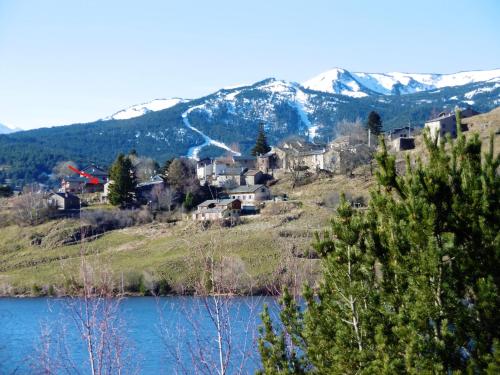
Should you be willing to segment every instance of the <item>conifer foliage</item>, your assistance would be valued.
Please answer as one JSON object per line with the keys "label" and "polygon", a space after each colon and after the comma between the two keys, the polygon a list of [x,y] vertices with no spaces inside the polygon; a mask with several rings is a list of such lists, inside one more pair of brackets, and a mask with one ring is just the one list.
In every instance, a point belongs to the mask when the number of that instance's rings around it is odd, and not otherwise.
{"label": "conifer foliage", "polygon": [[131,160],[121,153],[110,168],[110,179],[113,183],[110,183],[108,196],[109,202],[113,205],[119,205],[123,207],[133,202],[134,198],[135,188],[136,183]]}
{"label": "conifer foliage", "polygon": [[256,143],[251,152],[252,155],[255,156],[266,154],[267,152],[271,151],[271,147],[268,145],[263,123],[262,122],[259,126],[259,132],[257,138]]}
{"label": "conifer foliage", "polygon": [[500,365],[500,271],[500,178],[497,173],[500,159],[494,152],[492,140],[488,154],[481,157],[481,142],[476,135],[467,139],[459,131],[457,141],[446,139],[439,144],[424,135],[427,152],[424,160],[407,161],[405,174],[397,174],[394,156],[388,153],[384,143],[377,157],[379,168],[377,173],[378,187],[373,191],[369,208],[364,212],[353,210],[345,201],[341,204],[331,226],[331,232],[317,237],[314,246],[322,258],[323,280],[317,292],[305,287],[305,307],[301,308],[286,292],[282,300],[281,323],[278,328],[270,319],[268,311],[264,311],[260,342],[263,371],[270,374],[331,373],[357,374],[478,373],[497,373]]}
{"label": "conifer foliage", "polygon": [[373,135],[378,135],[382,133],[382,121],[381,117],[377,112],[373,111],[372,110],[369,114],[366,125],[367,129],[369,129]]}

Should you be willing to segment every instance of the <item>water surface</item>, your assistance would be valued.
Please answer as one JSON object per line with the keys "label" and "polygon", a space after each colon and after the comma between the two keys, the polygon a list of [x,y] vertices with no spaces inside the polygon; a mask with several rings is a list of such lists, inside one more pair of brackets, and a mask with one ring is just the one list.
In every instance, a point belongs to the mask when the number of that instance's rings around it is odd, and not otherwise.
{"label": "water surface", "polygon": [[[123,356],[127,370],[137,369],[140,374],[151,374],[192,373],[196,370],[213,373],[220,360],[216,328],[217,318],[215,302],[223,303],[219,316],[223,334],[223,354],[229,353],[229,373],[252,373],[259,368],[256,340],[260,313],[265,303],[275,309],[275,300],[267,297],[242,297],[215,300],[192,297],[136,297],[122,300],[116,313],[119,320],[120,337],[123,341]],[[74,366],[72,373],[87,373],[89,362],[85,344],[75,322],[75,315],[69,306],[68,300],[44,298],[19,299],[15,298],[2,298],[0,302],[0,374],[19,374],[34,373],[41,369],[43,356],[45,362],[56,362],[57,358],[51,358],[65,351],[67,357],[66,366]],[[42,340],[42,332],[47,334]],[[65,372],[60,367],[57,372]]]}

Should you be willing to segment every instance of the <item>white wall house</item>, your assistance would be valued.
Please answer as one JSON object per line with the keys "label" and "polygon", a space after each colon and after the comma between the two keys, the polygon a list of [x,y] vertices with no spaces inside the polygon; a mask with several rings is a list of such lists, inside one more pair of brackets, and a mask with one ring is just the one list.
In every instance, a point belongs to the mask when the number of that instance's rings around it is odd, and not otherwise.
{"label": "white wall house", "polygon": [[254,204],[261,201],[270,200],[271,198],[270,190],[267,186],[263,185],[246,185],[244,186],[240,186],[236,188],[229,191],[229,194],[232,199],[238,199],[244,204]]}

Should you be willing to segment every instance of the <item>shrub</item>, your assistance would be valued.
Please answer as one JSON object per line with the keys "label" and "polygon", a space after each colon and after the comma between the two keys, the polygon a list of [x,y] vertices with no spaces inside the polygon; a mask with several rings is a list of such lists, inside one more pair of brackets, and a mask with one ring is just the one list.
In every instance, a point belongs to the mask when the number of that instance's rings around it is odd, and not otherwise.
{"label": "shrub", "polygon": [[80,218],[92,227],[94,231],[101,232],[128,227],[138,224],[148,223],[152,221],[152,215],[146,208],[139,210],[95,210],[83,211]]}
{"label": "shrub", "polygon": [[34,296],[40,296],[42,293],[42,288],[36,284],[33,284],[31,290],[31,294]]}
{"label": "shrub", "polygon": [[301,202],[296,202],[284,201],[282,202],[274,202],[266,203],[265,207],[260,211],[263,216],[273,216],[285,214],[289,213],[292,210],[301,206]]}

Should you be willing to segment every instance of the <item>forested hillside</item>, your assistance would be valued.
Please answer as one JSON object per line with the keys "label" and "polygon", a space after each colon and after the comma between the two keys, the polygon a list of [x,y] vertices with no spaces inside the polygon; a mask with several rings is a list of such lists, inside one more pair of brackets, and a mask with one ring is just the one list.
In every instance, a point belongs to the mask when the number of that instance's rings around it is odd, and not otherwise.
{"label": "forested hillside", "polygon": [[495,82],[483,82],[406,95],[377,95],[361,98],[356,98],[306,89],[298,84],[269,79],[253,85],[221,90],[211,95],[187,102],[182,102],[170,108],[129,119],[101,121],[90,123],[39,129],[0,136],[0,183],[7,182],[12,185],[21,185],[31,181],[47,182],[52,169],[59,160],[71,160],[84,165],[92,162],[108,166],[118,153],[136,149],[140,154],[154,158],[160,163],[174,156],[187,155],[192,147],[207,144],[201,149],[200,156],[221,154],[227,151],[207,142],[208,138],[212,140],[236,147],[245,154],[254,143],[259,123],[264,122],[270,144],[275,144],[292,135],[308,136],[311,140],[325,142],[335,137],[337,122],[344,120],[365,119],[370,111],[375,110],[381,114],[385,130],[406,125],[421,126],[426,120],[444,110],[449,110],[458,105],[463,107],[471,105],[478,111],[487,111],[499,105],[500,85]]}

